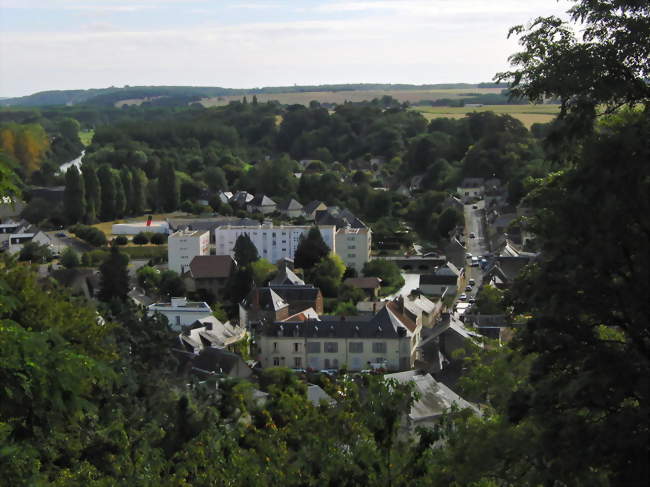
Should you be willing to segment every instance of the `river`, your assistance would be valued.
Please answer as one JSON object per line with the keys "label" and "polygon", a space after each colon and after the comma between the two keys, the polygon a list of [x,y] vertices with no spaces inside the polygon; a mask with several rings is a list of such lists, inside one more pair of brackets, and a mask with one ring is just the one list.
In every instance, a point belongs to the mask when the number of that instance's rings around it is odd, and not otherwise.
{"label": "river", "polygon": [[63,164],[59,167],[58,173],[63,174],[65,174],[70,167],[75,166],[80,170],[82,162],[82,158],[84,157],[85,151],[84,149],[79,156],[73,160],[70,161]]}

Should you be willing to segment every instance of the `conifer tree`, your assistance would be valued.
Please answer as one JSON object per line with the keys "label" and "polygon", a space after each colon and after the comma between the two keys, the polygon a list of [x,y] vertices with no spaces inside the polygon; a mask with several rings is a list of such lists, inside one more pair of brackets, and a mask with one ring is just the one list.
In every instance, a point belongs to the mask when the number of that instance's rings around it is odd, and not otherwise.
{"label": "conifer tree", "polygon": [[146,194],[147,182],[146,177],[143,171],[139,169],[133,169],[131,174],[133,195],[132,212],[135,215],[139,215],[143,214],[146,208]]}
{"label": "conifer tree", "polygon": [[66,218],[69,223],[74,224],[83,220],[86,205],[85,198],[85,193],[84,182],[76,166],[72,166],[67,171],[65,175],[64,210]]}
{"label": "conifer tree", "polygon": [[100,185],[101,202],[99,215],[102,221],[109,221],[115,219],[116,212],[115,211],[116,206],[115,202],[116,196],[116,191],[114,179],[111,169],[108,165],[104,165],[99,168],[97,175]]}
{"label": "conifer tree", "polygon": [[[86,213],[86,220],[88,223],[92,223],[100,212],[101,208],[101,192],[100,185],[95,167],[92,165],[82,164],[82,173],[85,186],[86,206],[87,204]],[[89,217],[92,212],[92,218]]]}
{"label": "conifer tree", "polygon": [[113,175],[115,190],[115,215],[117,218],[121,218],[125,216],[126,212],[126,205],[127,203],[125,191],[122,182],[121,178],[118,174]]}
{"label": "conifer tree", "polygon": [[178,208],[180,199],[179,190],[176,175],[173,164],[169,162],[165,162],[161,168],[158,183],[158,195],[160,203],[160,207],[166,212],[170,212],[174,211]]}
{"label": "conifer tree", "polygon": [[133,207],[134,206],[133,183],[131,173],[128,168],[123,168],[120,172],[120,178],[122,186],[124,191],[125,199],[125,206],[124,215],[130,215],[134,214]]}

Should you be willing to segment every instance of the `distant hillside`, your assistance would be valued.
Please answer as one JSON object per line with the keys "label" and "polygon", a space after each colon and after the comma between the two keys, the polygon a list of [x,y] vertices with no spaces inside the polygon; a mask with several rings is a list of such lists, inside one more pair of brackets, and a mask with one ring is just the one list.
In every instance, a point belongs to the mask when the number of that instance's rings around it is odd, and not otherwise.
{"label": "distant hillside", "polygon": [[477,84],[459,83],[421,85],[395,84],[363,84],[344,84],[301,86],[269,87],[246,89],[239,89],[215,87],[169,86],[126,86],[121,88],[113,87],[99,89],[77,90],[60,90],[44,91],[21,97],[0,99],[0,106],[38,106],[71,105],[85,104],[99,106],[112,106],[123,100],[148,99],[157,104],[185,104],[205,98],[252,95],[317,92],[376,91],[398,91],[464,89],[487,88],[505,88],[505,86],[494,83],[481,83]]}

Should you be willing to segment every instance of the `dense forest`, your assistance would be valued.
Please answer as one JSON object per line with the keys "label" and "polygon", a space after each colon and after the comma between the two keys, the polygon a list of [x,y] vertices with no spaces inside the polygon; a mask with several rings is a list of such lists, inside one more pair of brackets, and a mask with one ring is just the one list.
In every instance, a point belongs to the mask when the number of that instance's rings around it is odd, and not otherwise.
{"label": "dense forest", "polygon": [[[258,103],[254,96],[251,101],[235,102],[221,108],[171,108],[131,107],[119,110],[62,109],[36,112],[12,111],[13,122],[5,122],[4,127],[39,124],[78,115],[82,127],[93,126],[86,116],[92,112],[105,122],[96,124],[94,136],[84,156],[84,181],[91,185],[96,176],[103,175],[87,194],[94,196],[94,205],[80,199],[72,205],[86,210],[67,214],[64,209],[42,213],[43,202],[34,201],[28,215],[50,216],[51,223],[89,223],[142,214],[143,210],[233,213],[234,209],[222,204],[216,196],[218,190],[246,191],[265,194],[279,202],[292,197],[303,203],[320,199],[331,205],[345,206],[381,232],[388,228],[398,229],[400,221],[406,221],[424,241],[435,242],[445,237],[461,218],[446,207],[445,199],[465,177],[497,177],[507,184],[512,204],[518,203],[532,179],[546,176],[554,166],[540,141],[546,127],[536,124],[531,132],[512,116],[473,112],[463,119],[435,119],[430,122],[390,97],[362,103],[345,103],[330,111],[314,102],[308,107],[297,105],[283,107],[274,103]],[[19,164],[23,178],[31,183],[74,184],[56,175],[55,158],[50,157],[34,175]],[[213,195],[208,208],[196,204],[207,193]],[[102,212],[99,202],[106,201]]]}
{"label": "dense forest", "polygon": [[[0,264],[0,469],[6,485],[174,485],[218,485],[527,486],[645,486],[648,482],[648,437],[650,350],[648,267],[650,228],[650,7],[647,2],[578,0],[569,14],[582,28],[579,41],[570,26],[555,18],[538,18],[531,26],[514,28],[523,50],[511,57],[512,70],[497,76],[510,84],[513,93],[531,100],[556,97],[562,102],[558,120],[535,137],[511,117],[483,114],[462,119],[425,122],[401,107],[381,106],[381,102],[342,106],[331,113],[317,106],[280,108],[274,105],[236,104],[219,110],[190,109],[144,124],[125,120],[98,129],[86,156],[108,188],[125,174],[168,185],[174,178],[194,180],[207,171],[220,169],[214,188],[238,186],[263,191],[312,196],[302,180],[321,185],[319,194],[351,205],[357,194],[346,195],[340,178],[359,178],[354,194],[374,184],[361,178],[385,173],[383,184],[395,185],[408,176],[430,172],[431,187],[401,206],[406,214],[420,204],[430,215],[436,196],[463,176],[497,176],[511,182],[527,178],[520,196],[533,211],[526,223],[538,238],[541,254],[503,298],[510,314],[526,321],[510,344],[468,352],[461,393],[481,405],[481,415],[452,410],[436,429],[418,431],[417,437],[401,436],[399,419],[414,399],[409,389],[374,378],[320,384],[337,400],[337,407],[314,406],[306,399],[304,387],[288,370],[274,367],[261,373],[256,383],[232,380],[187,382],[168,346],[173,337],[161,321],[144,317],[120,296],[108,292],[111,279],[124,279],[127,263],[115,248],[103,268],[102,303],[80,302],[49,281],[39,282],[34,268],[4,258]],[[13,165],[2,165],[0,188],[4,195],[21,192],[19,177],[29,179],[38,170],[18,149],[2,156]],[[323,165],[296,184],[285,177],[302,157],[317,159]],[[377,174],[361,164],[367,153],[387,159]],[[400,209],[400,200],[391,193],[387,193],[389,213]],[[269,393],[266,404],[255,401],[254,387]],[[25,136],[37,142],[43,138],[36,128]],[[358,201],[358,210],[369,216],[371,211]],[[23,129],[9,130],[16,141]]]}
{"label": "dense forest", "polygon": [[506,84],[492,83],[469,84],[465,83],[453,83],[420,85],[366,83],[362,84],[339,84],[287,86],[240,89],[213,87],[173,86],[129,86],[82,90],[57,90],[41,92],[21,97],[0,99],[0,106],[35,106],[78,105],[113,106],[117,101],[132,99],[162,97],[167,99],[160,102],[165,104],[186,105],[193,101],[197,101],[203,98],[236,95],[245,95],[325,91],[330,92],[380,90],[415,90],[438,89],[464,89],[501,87],[505,88]]}

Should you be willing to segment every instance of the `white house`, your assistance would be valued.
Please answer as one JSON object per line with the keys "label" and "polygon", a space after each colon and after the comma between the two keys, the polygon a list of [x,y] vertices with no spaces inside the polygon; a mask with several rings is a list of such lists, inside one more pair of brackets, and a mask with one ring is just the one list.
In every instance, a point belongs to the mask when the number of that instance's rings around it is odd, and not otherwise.
{"label": "white house", "polygon": [[464,203],[469,201],[474,198],[481,198],[484,193],[484,178],[465,178],[458,187],[457,190],[458,195],[459,195]]}
{"label": "white house", "polygon": [[187,270],[194,257],[208,255],[210,254],[210,243],[209,232],[197,230],[196,231],[180,230],[170,235],[168,239],[168,268],[180,274]]}
{"label": "white house", "polygon": [[[271,222],[254,226],[236,226],[226,225],[218,227],[215,231],[215,242],[217,255],[229,255],[234,256],[234,248],[237,238],[241,235],[247,234],[255,246],[260,257],[268,260],[273,263],[285,258],[293,259],[301,237],[309,231],[310,226],[274,226]],[[324,241],[332,251],[336,253],[335,244],[335,234],[336,230],[334,225],[320,225],[319,229]]]}
{"label": "white house", "polygon": [[36,229],[33,231],[29,231],[18,233],[9,234],[9,238],[5,241],[6,249],[10,254],[14,254],[20,252],[25,244],[29,242],[33,242],[51,247],[52,242],[50,237],[42,231]]}
{"label": "white house", "polygon": [[204,302],[190,302],[184,297],[173,297],[170,303],[154,303],[148,307],[148,315],[151,316],[156,313],[160,313],[167,318],[170,327],[175,331],[180,331],[182,327],[191,325],[197,321],[204,320],[212,316],[212,310],[208,304]]}
{"label": "white house", "polygon": [[361,272],[365,263],[370,260],[372,237],[372,232],[368,227],[358,228],[344,227],[337,230],[336,235],[336,252],[348,268],[354,268],[357,272]]}

